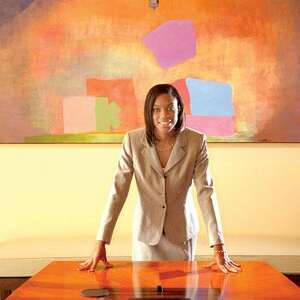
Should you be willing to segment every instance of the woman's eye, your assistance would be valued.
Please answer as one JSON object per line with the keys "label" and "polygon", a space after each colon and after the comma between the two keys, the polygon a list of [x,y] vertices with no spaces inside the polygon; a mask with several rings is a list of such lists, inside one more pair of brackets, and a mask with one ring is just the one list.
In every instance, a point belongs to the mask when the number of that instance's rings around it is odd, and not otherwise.
{"label": "woman's eye", "polygon": [[175,107],[171,107],[170,106],[169,111],[173,111],[171,112],[175,111]]}
{"label": "woman's eye", "polygon": [[[170,112],[174,112],[175,111],[175,107],[170,107],[166,109],[168,110],[166,111]],[[153,108],[153,112],[158,113],[160,112],[160,109],[158,108]]]}

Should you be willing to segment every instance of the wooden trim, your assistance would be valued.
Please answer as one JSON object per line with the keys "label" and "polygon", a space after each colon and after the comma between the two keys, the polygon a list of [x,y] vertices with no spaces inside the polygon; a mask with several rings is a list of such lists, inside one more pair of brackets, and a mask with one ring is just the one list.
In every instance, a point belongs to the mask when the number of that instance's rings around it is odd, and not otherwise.
{"label": "wooden trim", "polygon": [[30,278],[31,277],[0,277],[0,300],[4,300],[7,297],[16,289],[23,284],[26,280]]}

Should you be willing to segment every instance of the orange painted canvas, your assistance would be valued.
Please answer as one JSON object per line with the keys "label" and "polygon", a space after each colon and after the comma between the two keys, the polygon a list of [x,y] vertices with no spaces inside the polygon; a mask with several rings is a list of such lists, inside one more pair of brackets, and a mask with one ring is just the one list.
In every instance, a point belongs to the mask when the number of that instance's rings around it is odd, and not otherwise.
{"label": "orange painted canvas", "polygon": [[300,142],[300,87],[299,83],[300,67],[299,59],[300,47],[300,2],[293,0],[274,1],[270,0],[234,0],[226,1],[192,0],[187,1],[161,0],[157,9],[149,8],[149,0],[88,0],[2,0],[0,10],[0,143],[119,143],[126,131],[144,126],[143,115],[144,99],[149,88],[158,83],[170,83],[176,86],[184,99],[187,126],[206,133],[209,141],[222,142]]}

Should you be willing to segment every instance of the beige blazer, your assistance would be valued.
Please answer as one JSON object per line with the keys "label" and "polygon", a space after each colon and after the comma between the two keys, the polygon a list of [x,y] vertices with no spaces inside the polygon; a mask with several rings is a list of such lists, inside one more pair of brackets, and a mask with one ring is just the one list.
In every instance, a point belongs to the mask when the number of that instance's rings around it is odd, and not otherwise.
{"label": "beige blazer", "polygon": [[145,128],[129,131],[124,138],[120,157],[107,204],[103,214],[96,240],[103,240],[110,243],[115,225],[128,193],[133,174],[135,176],[139,197],[137,203],[134,220],[134,229],[137,239],[149,245],[155,245],[159,242],[162,232],[173,243],[180,244],[195,236],[199,230],[198,220],[193,202],[191,186],[193,180],[196,188],[198,201],[207,227],[210,246],[224,242],[223,237],[217,201],[208,164],[207,147],[205,135],[188,128],[183,129],[177,137],[169,159],[164,170],[162,168],[154,146],[150,147],[146,141]]}

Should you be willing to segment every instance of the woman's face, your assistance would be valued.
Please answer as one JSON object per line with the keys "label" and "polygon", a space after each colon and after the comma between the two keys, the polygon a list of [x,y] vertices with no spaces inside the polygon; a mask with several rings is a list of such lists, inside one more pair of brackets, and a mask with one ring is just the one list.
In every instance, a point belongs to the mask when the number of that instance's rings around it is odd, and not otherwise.
{"label": "woman's face", "polygon": [[152,117],[153,115],[153,122],[155,130],[158,133],[167,133],[172,131],[172,130],[175,126],[178,120],[178,102],[176,98],[171,96],[168,94],[160,94],[156,99],[153,106]]}

